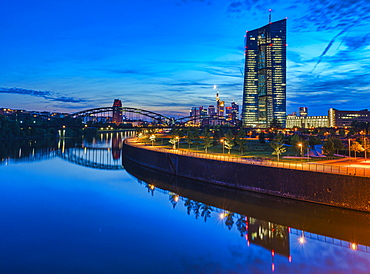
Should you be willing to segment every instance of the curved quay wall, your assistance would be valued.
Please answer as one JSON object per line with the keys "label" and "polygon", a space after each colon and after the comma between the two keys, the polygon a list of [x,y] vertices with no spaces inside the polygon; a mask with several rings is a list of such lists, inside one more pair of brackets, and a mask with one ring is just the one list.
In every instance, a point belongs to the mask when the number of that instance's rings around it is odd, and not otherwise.
{"label": "curved quay wall", "polygon": [[180,176],[210,183],[251,191],[316,203],[370,212],[370,178],[326,173],[282,168],[216,160],[194,157],[166,152],[161,152],[140,146],[131,145],[130,142],[126,142],[123,147],[123,156],[128,159],[141,165],[157,170]]}

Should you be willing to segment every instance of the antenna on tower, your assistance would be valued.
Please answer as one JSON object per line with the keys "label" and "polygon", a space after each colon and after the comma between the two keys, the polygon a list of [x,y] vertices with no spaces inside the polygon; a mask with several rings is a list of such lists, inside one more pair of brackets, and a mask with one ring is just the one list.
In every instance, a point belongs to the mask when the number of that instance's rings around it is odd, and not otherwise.
{"label": "antenna on tower", "polygon": [[271,23],[272,22],[271,17],[272,9],[269,9],[269,23]]}

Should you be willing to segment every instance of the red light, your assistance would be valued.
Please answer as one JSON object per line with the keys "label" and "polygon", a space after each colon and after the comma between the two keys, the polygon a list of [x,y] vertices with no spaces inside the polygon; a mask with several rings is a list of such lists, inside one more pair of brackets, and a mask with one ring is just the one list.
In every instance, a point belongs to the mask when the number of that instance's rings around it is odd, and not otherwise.
{"label": "red light", "polygon": [[290,255],[288,258],[289,262],[292,262],[292,257]]}
{"label": "red light", "polygon": [[273,257],[275,254],[274,250],[273,249],[271,253]]}
{"label": "red light", "polygon": [[270,46],[272,47],[273,45],[271,42]]}

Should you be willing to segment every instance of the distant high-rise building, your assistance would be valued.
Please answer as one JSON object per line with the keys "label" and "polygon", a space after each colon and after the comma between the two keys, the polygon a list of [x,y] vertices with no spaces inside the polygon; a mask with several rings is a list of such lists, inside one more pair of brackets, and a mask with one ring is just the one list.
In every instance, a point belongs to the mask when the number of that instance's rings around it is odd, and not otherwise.
{"label": "distant high-rise building", "polygon": [[209,105],[208,110],[208,116],[212,116],[216,115],[215,107],[213,105]]}
{"label": "distant high-rise building", "polygon": [[233,115],[232,108],[233,107],[230,106],[226,107],[226,120],[229,121],[233,120]]}
{"label": "distant high-rise building", "polygon": [[225,102],[220,100],[219,95],[219,94],[217,91],[216,98],[217,110],[217,114],[221,119],[224,118],[225,114]]}
{"label": "distant high-rise building", "polygon": [[302,117],[307,117],[308,115],[308,107],[299,107],[299,115]]}
{"label": "distant high-rise building", "polygon": [[192,109],[190,111],[190,116],[193,117],[191,120],[193,124],[199,124],[201,121],[201,116],[202,116],[204,112],[203,111],[203,106],[199,107],[192,107]]}
{"label": "distant high-rise building", "polygon": [[239,119],[239,105],[234,102],[233,101],[231,105],[232,109],[232,118],[233,116],[232,120],[236,120]]}
{"label": "distant high-rise building", "polygon": [[284,127],[286,123],[286,19],[274,22],[271,22],[267,25],[246,33],[245,56],[244,86],[243,93],[242,119],[244,126],[257,127],[268,127],[274,119]]}
{"label": "distant high-rise building", "polygon": [[117,99],[115,99],[113,105],[113,109],[112,122],[118,124],[122,123],[122,104],[121,100]]}

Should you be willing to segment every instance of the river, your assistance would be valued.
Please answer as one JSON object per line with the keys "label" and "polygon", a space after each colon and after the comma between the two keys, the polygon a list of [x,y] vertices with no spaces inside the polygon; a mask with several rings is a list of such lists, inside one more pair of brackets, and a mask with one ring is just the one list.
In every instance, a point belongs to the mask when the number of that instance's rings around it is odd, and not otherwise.
{"label": "river", "polygon": [[278,198],[220,187],[152,171],[123,160],[120,149],[124,138],[131,136],[131,132],[107,133],[87,138],[51,140],[31,140],[6,143],[2,142],[0,146],[0,210],[0,225],[2,248],[0,252],[0,273],[273,273],[370,273],[370,214]]}

